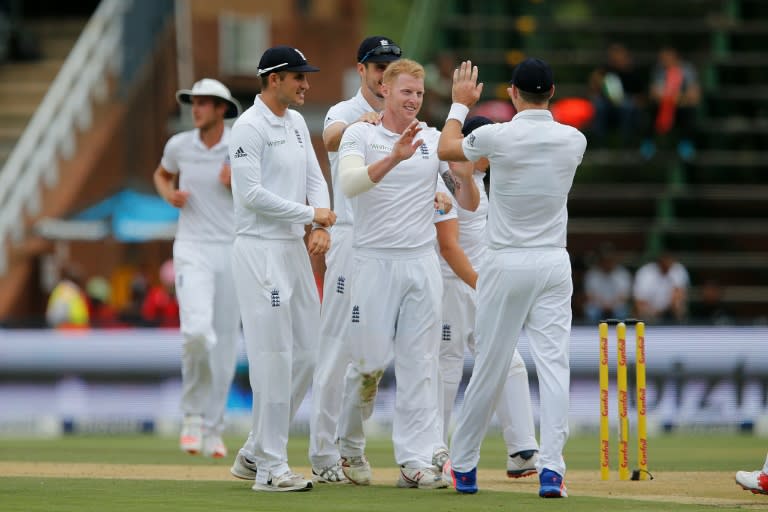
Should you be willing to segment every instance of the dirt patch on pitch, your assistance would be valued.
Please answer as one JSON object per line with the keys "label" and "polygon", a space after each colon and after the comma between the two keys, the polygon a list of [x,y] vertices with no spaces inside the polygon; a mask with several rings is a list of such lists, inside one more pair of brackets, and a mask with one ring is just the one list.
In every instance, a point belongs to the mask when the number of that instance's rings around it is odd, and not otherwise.
{"label": "dirt patch on pitch", "polygon": [[[599,473],[595,471],[569,471],[566,482],[570,496],[588,496],[691,504],[753,508],[764,508],[768,502],[765,496],[752,495],[735,484],[733,474],[724,472],[654,472],[655,479],[651,481],[623,481],[613,480],[604,482],[599,480]],[[43,462],[0,462],[0,476],[11,476],[53,478],[143,479],[162,480],[236,481],[225,466],[212,466],[101,464],[92,463],[62,464]],[[534,477],[515,480],[508,479],[501,471],[497,476],[485,470],[480,476],[480,490],[486,490],[529,493],[535,494],[538,490],[538,480]],[[374,485],[394,485],[399,472],[394,468],[374,469]],[[308,467],[295,467],[297,471],[307,475],[312,473]]]}

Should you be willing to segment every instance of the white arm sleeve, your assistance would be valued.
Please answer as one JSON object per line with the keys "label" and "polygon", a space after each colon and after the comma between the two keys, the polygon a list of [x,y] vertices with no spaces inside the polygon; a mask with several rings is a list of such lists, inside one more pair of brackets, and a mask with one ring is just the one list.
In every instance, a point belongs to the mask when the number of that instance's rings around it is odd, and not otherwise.
{"label": "white arm sleeve", "polygon": [[179,150],[182,143],[183,134],[176,134],[168,140],[164,148],[164,149],[160,164],[168,173],[176,174],[179,172],[178,157]]}
{"label": "white arm sleeve", "polygon": [[[311,143],[304,144],[306,148],[307,170],[307,201],[313,208],[330,208],[330,196],[327,183],[321,169],[315,152]],[[310,140],[310,134],[305,124],[302,129],[305,142]]]}
{"label": "white arm sleeve", "polygon": [[363,157],[357,154],[349,154],[341,158],[339,165],[339,177],[342,189],[345,195],[350,198],[373,188],[376,184],[370,178],[368,172],[368,167],[365,163]]}

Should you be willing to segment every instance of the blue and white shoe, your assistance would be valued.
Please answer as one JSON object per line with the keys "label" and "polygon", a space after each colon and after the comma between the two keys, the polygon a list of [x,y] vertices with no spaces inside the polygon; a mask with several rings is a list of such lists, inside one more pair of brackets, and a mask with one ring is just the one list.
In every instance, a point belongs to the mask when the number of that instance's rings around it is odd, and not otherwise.
{"label": "blue and white shoe", "polygon": [[467,472],[461,472],[451,469],[451,473],[453,486],[457,492],[465,494],[475,494],[478,490],[476,479],[476,473],[477,469],[475,468]]}
{"label": "blue and white shoe", "polygon": [[540,474],[540,485],[539,496],[546,498],[560,498],[567,497],[567,491],[562,476],[556,472],[546,468],[544,468]]}

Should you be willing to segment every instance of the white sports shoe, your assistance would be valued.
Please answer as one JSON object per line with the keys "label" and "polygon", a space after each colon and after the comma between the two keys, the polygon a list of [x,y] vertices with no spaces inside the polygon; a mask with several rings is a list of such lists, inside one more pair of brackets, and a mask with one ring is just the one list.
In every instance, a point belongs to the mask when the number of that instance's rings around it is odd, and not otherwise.
{"label": "white sports shoe", "polygon": [[257,466],[255,461],[249,459],[243,450],[239,450],[234,462],[230,469],[230,473],[235,477],[246,480],[255,480],[257,475]]}
{"label": "white sports shoe", "polygon": [[735,477],[736,483],[746,490],[748,490],[755,494],[764,494],[768,495],[768,474],[761,471],[755,471],[751,472],[745,471],[738,471]]}
{"label": "white sports shoe", "polygon": [[261,482],[258,477],[252,488],[255,491],[280,492],[293,491],[307,491],[312,489],[313,485],[311,480],[307,480],[300,474],[293,473],[290,469],[281,475],[270,475],[266,482]]}
{"label": "white sports shoe", "polygon": [[510,478],[519,478],[529,476],[537,473],[536,464],[538,461],[538,450],[525,450],[509,455],[507,459],[507,476]]}
{"label": "white sports shoe", "polygon": [[202,452],[204,456],[215,458],[223,458],[227,456],[228,452],[225,444],[219,435],[205,435],[203,438],[203,443]]}
{"label": "white sports shoe", "polygon": [[193,455],[200,453],[202,449],[202,441],[203,437],[202,432],[202,426],[203,420],[201,415],[186,415],[183,420],[180,438],[180,446],[181,450]]}
{"label": "white sports shoe", "polygon": [[353,483],[359,485],[370,485],[372,476],[371,466],[364,455],[360,456],[341,457],[341,465],[344,475]]}
{"label": "white sports shoe", "polygon": [[335,464],[322,467],[312,467],[313,481],[319,483],[347,483],[349,482],[344,473],[340,461]]}
{"label": "white sports shoe", "polygon": [[432,459],[432,464],[437,467],[442,472],[445,464],[449,459],[449,451],[445,448],[438,448],[434,453]]}
{"label": "white sports shoe", "polygon": [[448,487],[448,483],[443,477],[441,471],[436,470],[435,466],[430,466],[422,468],[408,468],[401,466],[400,475],[397,482],[397,487],[402,488],[436,489]]}

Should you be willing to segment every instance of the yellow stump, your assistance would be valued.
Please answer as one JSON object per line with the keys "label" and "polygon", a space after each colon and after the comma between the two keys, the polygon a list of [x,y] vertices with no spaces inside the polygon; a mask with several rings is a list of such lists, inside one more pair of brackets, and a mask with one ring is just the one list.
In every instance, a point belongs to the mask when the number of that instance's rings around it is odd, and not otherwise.
{"label": "yellow stump", "polygon": [[628,410],[627,371],[626,342],[626,325],[622,322],[617,324],[616,330],[617,342],[617,387],[619,418],[619,457],[618,461],[619,469],[619,480],[629,480],[630,475],[628,453],[629,433]]}
{"label": "yellow stump", "polygon": [[609,393],[608,389],[609,383],[608,352],[608,323],[599,323],[599,335],[600,339],[599,350],[599,374],[600,396],[600,464],[601,480],[609,480],[609,466]]}
{"label": "yellow stump", "polygon": [[635,327],[636,333],[636,402],[637,411],[638,459],[638,464],[640,471],[639,478],[644,481],[647,477],[648,462],[647,427],[646,386],[645,335],[644,337],[645,327],[644,322],[638,322]]}

